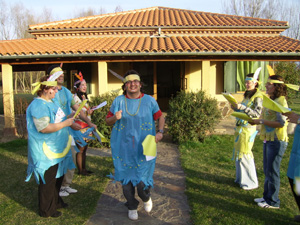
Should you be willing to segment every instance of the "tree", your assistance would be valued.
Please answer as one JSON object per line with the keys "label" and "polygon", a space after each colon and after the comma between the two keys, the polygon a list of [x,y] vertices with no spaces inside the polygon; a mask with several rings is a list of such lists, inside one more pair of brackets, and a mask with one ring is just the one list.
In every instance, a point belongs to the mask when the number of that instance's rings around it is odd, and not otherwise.
{"label": "tree", "polygon": [[81,10],[77,13],[74,14],[73,18],[84,17],[90,16],[97,15],[105,14],[106,12],[106,10],[102,7],[101,6],[98,10],[90,7],[90,8],[85,9]]}
{"label": "tree", "polygon": [[6,40],[11,39],[13,33],[11,17],[9,13],[8,7],[9,8],[7,4],[4,0],[0,0],[0,40]]}
{"label": "tree", "polygon": [[116,7],[114,11],[115,13],[120,12],[124,11],[123,10],[121,6],[120,5],[116,6]]}
{"label": "tree", "polygon": [[275,20],[288,21],[290,26],[290,28],[286,30],[283,34],[289,37],[294,38],[300,40],[300,29],[299,31],[300,23],[300,16],[299,14],[300,2],[296,3],[290,3],[286,0],[223,0],[222,3],[223,13],[233,15],[252,17],[259,18],[271,19]]}
{"label": "tree", "polygon": [[48,22],[54,19],[53,18],[51,10],[47,8],[43,9],[40,14],[33,12],[28,9],[21,3],[17,3],[13,5],[8,5],[4,0],[0,0],[0,40],[6,40],[15,39],[28,38],[32,36],[27,32],[28,28],[28,25],[33,24]]}

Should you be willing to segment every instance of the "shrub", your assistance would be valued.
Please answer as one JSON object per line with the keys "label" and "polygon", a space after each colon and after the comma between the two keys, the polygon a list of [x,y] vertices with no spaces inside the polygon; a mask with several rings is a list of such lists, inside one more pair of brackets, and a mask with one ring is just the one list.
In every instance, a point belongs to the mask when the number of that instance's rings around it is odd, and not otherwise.
{"label": "shrub", "polygon": [[[106,125],[105,119],[108,113],[114,99],[118,96],[118,92],[110,92],[96,97],[92,97],[91,100],[90,106],[95,106],[105,101],[107,101],[107,105],[99,109],[95,110],[92,116],[92,122],[97,125],[99,132],[103,134],[106,138],[110,139],[111,134],[112,126],[110,126]],[[92,147],[96,147],[100,148],[104,146],[106,147],[110,147],[110,143],[104,143],[100,144],[98,140],[95,140],[90,142],[90,146]]]}
{"label": "shrub", "polygon": [[[275,74],[281,75],[284,78],[285,82],[286,83],[299,85],[300,79],[300,69],[298,65],[294,62],[279,62],[275,64]],[[293,103],[291,101],[291,99],[298,97],[298,92],[289,88],[288,89],[288,96],[289,103]]]}
{"label": "shrub", "polygon": [[219,122],[221,118],[221,114],[217,106],[217,100],[212,98],[207,97],[204,91],[200,91],[196,93],[186,93],[182,91],[178,93],[176,97],[171,99],[169,103],[169,107],[167,115],[167,122],[169,130],[168,131],[172,136],[173,141],[181,143],[187,141],[203,141],[208,133],[212,132],[215,126]]}

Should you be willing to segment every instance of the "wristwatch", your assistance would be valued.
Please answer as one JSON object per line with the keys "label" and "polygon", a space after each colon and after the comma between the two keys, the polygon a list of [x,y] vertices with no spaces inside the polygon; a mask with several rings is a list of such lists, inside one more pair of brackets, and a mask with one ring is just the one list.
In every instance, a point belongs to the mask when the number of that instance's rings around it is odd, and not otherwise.
{"label": "wristwatch", "polygon": [[158,132],[163,134],[164,132],[165,131],[161,129],[156,132]]}
{"label": "wristwatch", "polygon": [[262,118],[259,122],[259,124],[263,124],[264,122],[264,120]]}

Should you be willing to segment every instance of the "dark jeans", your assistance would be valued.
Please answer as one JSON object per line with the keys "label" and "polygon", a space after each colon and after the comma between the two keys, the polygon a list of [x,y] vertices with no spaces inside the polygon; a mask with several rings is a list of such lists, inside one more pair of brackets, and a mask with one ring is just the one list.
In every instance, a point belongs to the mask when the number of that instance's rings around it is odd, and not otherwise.
{"label": "dark jeans", "polygon": [[279,195],[280,183],[280,166],[282,158],[283,155],[287,147],[287,142],[275,140],[273,141],[268,141],[264,143],[263,156],[263,167],[265,176],[264,189],[263,197],[269,205],[277,207],[281,206],[280,205],[280,201],[278,195]]}
{"label": "dark jeans", "polygon": [[298,208],[300,212],[300,196],[297,195],[294,190],[294,179],[288,178],[289,180],[290,185],[293,195],[298,207]]}
{"label": "dark jeans", "polygon": [[58,208],[61,208],[64,203],[62,199],[59,195],[60,188],[62,184],[63,178],[65,176],[59,177],[61,178],[56,178],[57,168],[58,170],[58,164],[56,164],[48,169],[45,173],[44,175],[45,181],[46,182],[44,185],[40,177],[40,183],[38,187],[39,211],[39,215],[43,217],[47,217],[51,216],[56,212]]}
{"label": "dark jeans", "polygon": [[[127,203],[126,204],[129,210],[136,210],[138,206],[139,202],[135,197],[135,188],[131,182],[130,181],[127,185],[123,185],[123,193],[127,201]],[[137,186],[137,191],[138,195],[142,200],[143,202],[147,202],[150,198],[150,187],[146,189],[145,188],[145,184],[141,181]]]}

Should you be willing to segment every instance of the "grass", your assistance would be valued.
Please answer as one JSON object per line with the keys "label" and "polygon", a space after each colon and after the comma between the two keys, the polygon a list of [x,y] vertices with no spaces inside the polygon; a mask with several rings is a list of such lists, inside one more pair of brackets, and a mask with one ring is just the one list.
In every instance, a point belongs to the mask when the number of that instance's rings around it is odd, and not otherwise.
{"label": "grass", "polygon": [[[262,159],[262,141],[257,138],[254,145],[253,150],[260,187],[256,190],[246,191],[241,189],[234,183],[235,173],[235,166],[232,160],[233,135],[213,135],[201,143],[187,142],[179,146],[181,163],[186,175],[186,192],[191,210],[191,219],[195,225],[203,224],[297,224],[292,221],[293,216],[299,214],[298,209],[291,192],[286,173],[293,140],[293,136],[290,136],[289,144],[282,161],[281,168],[281,183],[280,194],[281,206],[280,210],[259,208],[252,200],[257,197],[262,197],[264,177]],[[75,175],[73,185],[79,192],[75,195],[69,196],[66,200],[70,207],[62,210],[63,215],[59,220],[51,218],[42,218],[38,216],[37,185],[32,177],[29,183],[24,182],[26,176],[27,160],[27,140],[17,140],[0,145],[0,224],[85,224],[91,215],[95,212],[96,204],[108,181],[106,177],[112,170],[112,158],[94,157],[87,157],[88,167],[95,172],[95,176],[83,177]],[[300,113],[300,100],[296,99],[289,105],[294,111]]]}
{"label": "grass", "polygon": [[59,220],[52,218],[43,218],[38,215],[38,210],[37,185],[33,177],[31,178],[30,182],[25,182],[27,163],[27,140],[16,140],[14,141],[0,144],[0,165],[1,171],[0,176],[1,180],[0,187],[0,224],[52,224],[85,224],[92,214],[95,213],[96,206],[101,194],[106,186],[109,179],[106,177],[112,170],[112,161],[110,157],[101,157],[95,156],[91,157],[87,156],[87,164],[90,170],[94,171],[96,173],[91,176],[78,176],[77,173],[74,177],[72,186],[78,190],[78,194],[68,196],[65,200],[70,206],[66,209],[62,209],[63,215]]}
{"label": "grass", "polygon": [[229,135],[221,135],[217,136],[212,136],[201,143],[186,142],[179,147],[181,156],[181,163],[186,175],[186,193],[191,210],[191,218],[194,224],[289,224],[293,224],[292,218],[299,213],[297,206],[292,195],[286,174],[293,138],[290,138],[290,143],[283,158],[281,166],[281,179],[280,196],[281,204],[280,209],[263,209],[257,206],[253,199],[258,197],[262,197],[264,179],[262,157],[262,141],[257,138],[253,150],[259,182],[259,188],[254,190],[248,191],[243,190],[234,182],[235,176],[235,163],[231,160],[233,145],[233,136]]}

